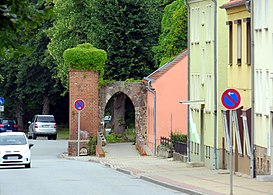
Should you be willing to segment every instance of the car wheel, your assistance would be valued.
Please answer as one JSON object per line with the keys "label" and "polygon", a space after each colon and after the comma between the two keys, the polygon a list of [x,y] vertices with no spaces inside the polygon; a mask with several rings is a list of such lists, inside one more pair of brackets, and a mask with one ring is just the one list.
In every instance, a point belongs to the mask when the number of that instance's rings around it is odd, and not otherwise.
{"label": "car wheel", "polygon": [[31,168],[31,163],[27,164],[25,164],[25,168]]}
{"label": "car wheel", "polygon": [[48,140],[51,140],[52,139],[52,135],[48,135]]}
{"label": "car wheel", "polygon": [[55,140],[57,139],[57,138],[57,134],[52,136],[54,141]]}

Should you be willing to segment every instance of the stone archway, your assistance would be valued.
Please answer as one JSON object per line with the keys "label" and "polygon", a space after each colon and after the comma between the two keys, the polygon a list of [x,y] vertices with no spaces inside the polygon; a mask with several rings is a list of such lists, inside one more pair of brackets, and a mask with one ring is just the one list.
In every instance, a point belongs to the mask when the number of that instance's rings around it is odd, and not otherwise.
{"label": "stone archway", "polygon": [[147,130],[147,89],[146,85],[142,82],[125,82],[119,81],[121,82],[113,82],[99,89],[99,125],[100,129],[104,128],[101,125],[104,120],[105,108],[107,103],[116,93],[121,92],[128,96],[131,100],[134,106],[135,110],[135,130],[137,134],[141,134],[144,139],[145,140],[146,140]]}

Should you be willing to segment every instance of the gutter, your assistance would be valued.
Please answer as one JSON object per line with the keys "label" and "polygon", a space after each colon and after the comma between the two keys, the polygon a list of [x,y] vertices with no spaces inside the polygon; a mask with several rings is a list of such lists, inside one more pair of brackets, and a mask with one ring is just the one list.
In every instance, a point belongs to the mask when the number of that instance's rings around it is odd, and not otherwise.
{"label": "gutter", "polygon": [[252,106],[251,113],[251,149],[250,166],[250,174],[252,178],[255,178],[255,155],[254,136],[254,119],[255,101],[255,97],[254,84],[255,86],[254,79],[255,70],[254,63],[254,20],[254,9],[253,11],[254,6],[254,2],[253,0],[249,0],[245,3],[249,3],[250,7],[250,9],[248,10],[251,14],[251,72],[252,76],[251,81],[251,97],[252,95],[251,102],[251,108]]}
{"label": "gutter", "polygon": [[144,80],[148,81],[148,89],[154,96],[154,143],[153,152],[155,156],[156,154],[156,92],[155,90],[151,88],[151,83],[155,82],[155,80],[147,77],[144,77]]}
{"label": "gutter", "polygon": [[[188,15],[187,26],[187,39],[188,57],[188,76],[188,100],[190,100],[190,83],[189,81],[191,77],[190,76],[190,31],[190,9],[189,4],[187,0],[184,0],[184,4],[187,8]],[[190,105],[188,105],[187,124],[188,122],[187,139],[187,162],[191,162],[190,155],[190,110]]]}
{"label": "gutter", "polygon": [[214,114],[213,112],[214,116],[214,160],[213,165],[215,171],[217,168],[217,108],[218,110],[217,105],[217,78],[218,80],[217,75],[217,0],[214,0],[214,37]]}

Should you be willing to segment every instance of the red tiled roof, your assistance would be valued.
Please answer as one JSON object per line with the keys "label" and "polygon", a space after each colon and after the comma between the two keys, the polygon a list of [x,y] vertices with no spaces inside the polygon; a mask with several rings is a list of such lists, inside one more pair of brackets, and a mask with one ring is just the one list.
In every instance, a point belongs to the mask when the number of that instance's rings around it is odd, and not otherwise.
{"label": "red tiled roof", "polygon": [[222,5],[221,8],[227,9],[230,8],[238,6],[245,5],[246,1],[247,0],[230,0],[230,1]]}
{"label": "red tiled roof", "polygon": [[188,55],[188,50],[186,49],[184,50],[172,61],[167,63],[152,73],[148,76],[147,77],[155,80],[162,76],[163,75],[169,70],[173,67],[180,61],[185,57]]}

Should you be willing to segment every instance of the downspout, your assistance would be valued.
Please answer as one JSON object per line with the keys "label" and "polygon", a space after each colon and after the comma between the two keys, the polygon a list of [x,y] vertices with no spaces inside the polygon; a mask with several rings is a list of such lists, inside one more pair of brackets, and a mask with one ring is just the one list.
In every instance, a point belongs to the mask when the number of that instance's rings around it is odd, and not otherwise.
{"label": "downspout", "polygon": [[214,36],[214,164],[213,162],[214,170],[218,169],[217,168],[217,108],[217,87],[217,0],[214,0]]}
{"label": "downspout", "polygon": [[254,79],[255,70],[254,67],[254,9],[253,11],[254,5],[254,1],[252,0],[247,0],[245,4],[246,6],[247,11],[250,12],[251,16],[251,24],[250,22],[251,28],[251,77],[252,75],[251,82],[251,148],[250,167],[250,174],[252,178],[255,178],[255,157],[254,159],[255,154],[254,137],[254,118],[255,102]]}
{"label": "downspout", "polygon": [[[187,26],[187,37],[188,61],[188,93],[188,100],[190,100],[190,8],[188,3],[187,0],[184,0],[184,4],[187,8],[188,15]],[[190,155],[190,117],[190,105],[188,105],[187,124],[188,122],[187,139],[187,162],[191,162]]]}
{"label": "downspout", "polygon": [[250,161],[251,170],[250,174],[252,178],[255,178],[255,157],[254,159],[255,154],[254,137],[254,113],[255,103],[254,78],[255,71],[254,66],[254,9],[253,11],[254,5],[254,1],[252,0],[250,0],[250,4],[251,20],[251,58],[251,72],[252,76],[251,81],[251,94],[252,98],[251,103],[252,108],[251,115],[251,154],[251,163]]}
{"label": "downspout", "polygon": [[153,124],[154,128],[154,143],[153,152],[155,156],[156,154],[156,92],[155,90],[151,88],[151,83],[155,81],[156,80],[146,77],[144,77],[144,80],[148,81],[148,89],[154,96],[154,126]]}

